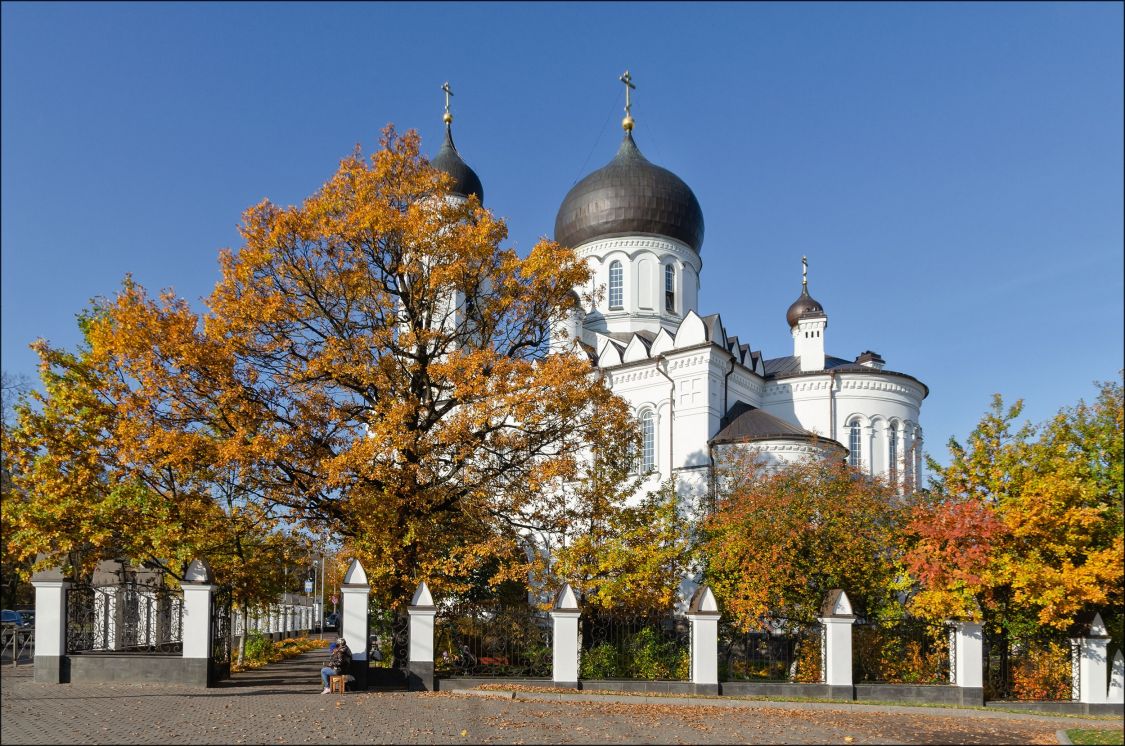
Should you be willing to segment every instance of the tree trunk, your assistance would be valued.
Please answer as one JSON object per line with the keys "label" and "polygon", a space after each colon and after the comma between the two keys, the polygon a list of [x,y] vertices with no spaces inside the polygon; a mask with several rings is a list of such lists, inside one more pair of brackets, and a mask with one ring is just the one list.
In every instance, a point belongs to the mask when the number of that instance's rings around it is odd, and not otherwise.
{"label": "tree trunk", "polygon": [[248,608],[244,605],[240,607],[239,613],[241,621],[241,632],[239,639],[237,654],[237,665],[241,667],[244,659],[245,650],[248,631]]}

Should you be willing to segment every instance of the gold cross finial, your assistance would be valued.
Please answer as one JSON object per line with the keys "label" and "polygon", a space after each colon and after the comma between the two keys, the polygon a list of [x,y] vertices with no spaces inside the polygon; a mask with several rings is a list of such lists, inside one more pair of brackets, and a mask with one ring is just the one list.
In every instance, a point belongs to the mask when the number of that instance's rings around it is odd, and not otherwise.
{"label": "gold cross finial", "polygon": [[632,82],[632,78],[630,73],[627,69],[619,79],[619,80],[625,84],[626,99],[625,108],[626,115],[622,122],[623,129],[628,132],[633,129],[634,121],[631,115],[631,102],[630,91],[636,88],[635,84]]}
{"label": "gold cross finial", "polygon": [[807,290],[807,279],[808,265],[807,256],[802,256],[802,285],[804,290]]}
{"label": "gold cross finial", "polygon": [[453,94],[448,81],[443,84],[441,88],[445,94],[445,107],[443,116],[443,120],[446,124],[450,124],[453,119],[450,109],[450,98]]}

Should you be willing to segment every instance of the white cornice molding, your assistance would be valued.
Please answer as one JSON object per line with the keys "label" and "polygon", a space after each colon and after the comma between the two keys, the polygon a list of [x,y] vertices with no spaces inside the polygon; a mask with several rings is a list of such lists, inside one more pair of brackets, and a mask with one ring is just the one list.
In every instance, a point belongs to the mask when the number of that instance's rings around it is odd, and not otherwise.
{"label": "white cornice molding", "polygon": [[698,273],[702,266],[702,260],[697,253],[685,245],[674,240],[651,236],[623,236],[598,240],[583,245],[575,250],[576,255],[583,259],[592,257],[603,259],[611,253],[619,251],[633,259],[642,252],[651,252],[671,255],[690,266]]}

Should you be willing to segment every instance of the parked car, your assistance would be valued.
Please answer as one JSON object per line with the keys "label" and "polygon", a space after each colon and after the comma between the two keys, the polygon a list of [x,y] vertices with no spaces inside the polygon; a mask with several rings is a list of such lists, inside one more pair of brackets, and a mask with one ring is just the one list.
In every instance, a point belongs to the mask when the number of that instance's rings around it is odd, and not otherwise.
{"label": "parked car", "polygon": [[0,623],[7,625],[10,624],[20,628],[27,628],[31,626],[31,621],[24,616],[21,612],[13,610],[5,609],[0,612]]}
{"label": "parked car", "polygon": [[329,628],[336,628],[338,624],[338,615],[335,611],[327,615],[325,619],[325,626]]}

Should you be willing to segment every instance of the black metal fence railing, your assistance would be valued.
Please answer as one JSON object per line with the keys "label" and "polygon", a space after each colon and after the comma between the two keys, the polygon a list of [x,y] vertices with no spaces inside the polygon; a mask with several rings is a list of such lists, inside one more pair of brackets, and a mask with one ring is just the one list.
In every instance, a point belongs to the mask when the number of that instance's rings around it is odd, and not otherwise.
{"label": "black metal fence railing", "polygon": [[1047,630],[1040,630],[1032,634],[1013,636],[986,627],[984,634],[984,676],[985,698],[991,700],[1018,700],[1063,701],[1079,699],[1078,655],[1073,642],[1065,634]]}
{"label": "black metal fence railing", "polygon": [[853,626],[853,662],[854,680],[859,683],[951,684],[951,659],[953,632],[951,625],[929,623],[916,620],[897,620],[888,622],[872,621]]}
{"label": "black metal fence railing", "polygon": [[403,611],[372,609],[369,618],[369,636],[368,659],[372,666],[383,668],[405,668],[408,662],[409,642],[409,616]]}
{"label": "black metal fence railing", "polygon": [[211,619],[212,623],[211,636],[211,656],[213,661],[218,664],[230,664],[231,658],[233,633],[232,614],[232,592],[230,586],[217,586],[213,592],[211,599],[212,610]]}
{"label": "black metal fence railing", "polygon": [[441,609],[435,617],[435,674],[443,676],[528,677],[550,678],[552,673],[552,623],[549,615],[526,604],[477,603],[459,605]]}
{"label": "black metal fence railing", "polygon": [[19,665],[20,662],[31,662],[34,655],[34,626],[22,627],[16,624],[4,623],[0,628],[0,662],[10,662],[14,665]]}
{"label": "black metal fence railing", "polygon": [[86,584],[76,584],[66,590],[66,654],[111,653],[177,654],[182,652],[183,598],[181,590],[130,582],[111,586],[93,586]]}
{"label": "black metal fence railing", "polygon": [[606,613],[598,610],[585,612],[580,620],[581,640],[580,678],[588,680],[607,679],[664,680],[686,680],[690,678],[690,629],[687,619],[670,614],[631,615]]}
{"label": "black metal fence railing", "polygon": [[719,678],[723,681],[782,681],[814,683],[822,681],[822,653],[823,631],[821,625],[776,619],[766,621],[755,631],[745,632],[728,623],[720,623],[718,647],[719,655]]}

